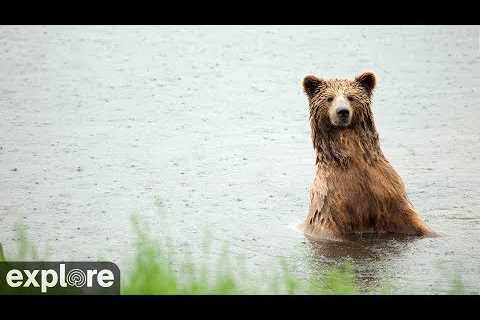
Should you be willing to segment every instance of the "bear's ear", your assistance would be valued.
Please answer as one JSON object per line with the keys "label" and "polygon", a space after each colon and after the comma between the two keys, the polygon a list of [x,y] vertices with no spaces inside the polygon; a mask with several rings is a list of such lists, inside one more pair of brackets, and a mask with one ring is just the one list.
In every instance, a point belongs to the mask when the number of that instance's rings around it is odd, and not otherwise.
{"label": "bear's ear", "polygon": [[325,81],[313,75],[307,75],[303,80],[303,87],[305,92],[309,98],[313,97],[318,87],[320,87]]}
{"label": "bear's ear", "polygon": [[356,81],[363,87],[367,90],[368,94],[371,94],[376,85],[377,79],[376,80],[376,76],[373,72],[369,71],[361,74],[356,77],[355,80]]}

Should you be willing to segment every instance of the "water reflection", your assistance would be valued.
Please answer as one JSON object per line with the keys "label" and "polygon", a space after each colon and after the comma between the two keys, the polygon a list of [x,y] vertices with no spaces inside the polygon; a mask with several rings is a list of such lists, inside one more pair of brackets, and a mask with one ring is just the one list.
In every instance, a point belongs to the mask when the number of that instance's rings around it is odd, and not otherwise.
{"label": "water reflection", "polygon": [[355,281],[360,290],[377,292],[382,290],[391,286],[388,280],[395,271],[390,262],[395,259],[409,252],[417,238],[379,235],[371,235],[344,241],[316,240],[306,237],[307,250],[308,254],[306,261],[313,277],[320,277],[327,270],[332,267],[337,267],[342,264],[347,263],[351,265]]}

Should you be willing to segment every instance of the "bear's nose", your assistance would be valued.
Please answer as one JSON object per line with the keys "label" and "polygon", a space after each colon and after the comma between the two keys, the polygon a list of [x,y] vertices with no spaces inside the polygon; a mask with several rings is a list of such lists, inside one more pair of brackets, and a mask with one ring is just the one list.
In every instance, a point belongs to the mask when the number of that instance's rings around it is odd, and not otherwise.
{"label": "bear's nose", "polygon": [[337,115],[342,118],[347,118],[349,116],[349,112],[348,108],[344,107],[339,107],[336,111]]}

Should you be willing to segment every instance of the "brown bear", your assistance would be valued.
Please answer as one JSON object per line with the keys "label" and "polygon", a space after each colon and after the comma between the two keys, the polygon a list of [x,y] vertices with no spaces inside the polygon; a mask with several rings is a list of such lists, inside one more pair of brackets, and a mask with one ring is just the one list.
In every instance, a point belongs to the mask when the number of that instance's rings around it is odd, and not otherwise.
{"label": "brown bear", "polygon": [[376,83],[376,75],[372,72],[364,72],[353,80],[337,79],[324,80],[312,75],[306,76],[303,81],[304,91],[308,97],[312,140],[316,155],[317,173],[310,190],[310,203],[308,215],[302,226],[304,233],[314,239],[335,239],[340,240],[367,234],[398,234],[418,236],[433,236],[434,234],[423,222],[408,199],[403,182],[385,157],[379,145],[379,139],[371,109],[372,93]]}

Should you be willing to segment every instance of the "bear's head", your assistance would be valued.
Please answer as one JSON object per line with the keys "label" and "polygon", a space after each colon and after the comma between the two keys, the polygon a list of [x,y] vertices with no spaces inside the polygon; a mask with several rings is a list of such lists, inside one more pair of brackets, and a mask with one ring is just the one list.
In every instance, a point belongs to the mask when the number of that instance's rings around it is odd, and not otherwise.
{"label": "bear's head", "polygon": [[374,73],[370,72],[364,72],[356,77],[354,80],[347,80],[331,79],[329,80],[321,79],[313,75],[309,75],[304,78],[303,83],[304,90],[309,100],[311,120],[324,130],[330,129],[332,130],[345,128],[360,125],[365,125],[364,121],[368,122],[371,115],[370,108],[372,93],[376,83],[376,77]]}
{"label": "bear's head", "polygon": [[303,81],[303,86],[309,101],[311,133],[314,147],[317,151],[317,162],[333,161],[342,165],[346,165],[350,159],[360,156],[368,160],[375,159],[382,156],[378,141],[378,134],[376,130],[371,109],[371,100],[373,91],[377,82],[375,74],[371,72],[364,72],[352,80],[342,79],[322,79],[312,75],[306,76]]}

